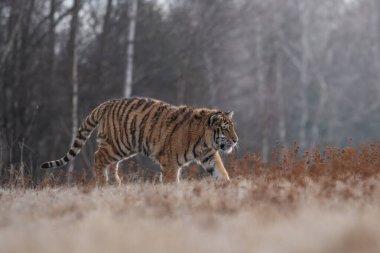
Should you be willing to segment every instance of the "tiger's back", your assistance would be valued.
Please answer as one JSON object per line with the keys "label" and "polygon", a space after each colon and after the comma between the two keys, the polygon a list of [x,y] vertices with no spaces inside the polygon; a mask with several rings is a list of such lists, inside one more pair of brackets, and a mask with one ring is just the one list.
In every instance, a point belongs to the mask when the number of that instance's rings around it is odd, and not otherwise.
{"label": "tiger's back", "polygon": [[[205,109],[197,109],[187,106],[174,106],[155,99],[145,98],[113,99],[100,105],[89,114],[79,129],[75,141],[66,156],[56,161],[44,163],[41,167],[45,168],[62,166],[77,155],[94,128],[98,125],[98,134],[97,138],[98,148],[95,154],[95,169],[97,180],[100,184],[104,183],[103,169],[110,165],[131,157],[139,153],[150,157],[161,165],[163,175],[165,179],[172,180],[176,172],[179,181],[180,169],[189,162],[195,161],[206,167],[217,167],[217,170],[212,169],[218,176],[229,180],[228,175],[221,161],[216,141],[216,136],[221,134],[221,129],[212,129],[210,119],[214,114],[214,120],[220,120],[225,113],[217,110]],[[232,122],[229,122],[232,130],[229,145],[236,145],[237,139]],[[116,180],[120,183],[118,175],[118,166],[116,166],[115,175]],[[225,116],[226,122],[231,120]]]}

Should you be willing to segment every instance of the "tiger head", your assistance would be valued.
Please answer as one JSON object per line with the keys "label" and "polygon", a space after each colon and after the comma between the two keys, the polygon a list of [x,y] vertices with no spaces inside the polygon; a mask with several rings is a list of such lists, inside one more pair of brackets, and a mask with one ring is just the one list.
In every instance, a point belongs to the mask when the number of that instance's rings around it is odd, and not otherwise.
{"label": "tiger head", "polygon": [[217,112],[210,115],[208,121],[208,128],[212,131],[211,138],[212,145],[215,149],[226,153],[230,153],[236,145],[238,141],[238,137],[235,131],[233,121],[232,123],[233,112]]}

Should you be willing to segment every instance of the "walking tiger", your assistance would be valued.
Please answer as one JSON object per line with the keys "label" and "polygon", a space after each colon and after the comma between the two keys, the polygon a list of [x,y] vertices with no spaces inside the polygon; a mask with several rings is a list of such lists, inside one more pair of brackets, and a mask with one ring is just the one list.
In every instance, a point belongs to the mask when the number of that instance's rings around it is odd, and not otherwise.
{"label": "walking tiger", "polygon": [[118,175],[118,166],[120,161],[127,159],[137,154],[144,154],[160,164],[161,170],[160,181],[171,181],[176,177],[178,183],[182,167],[192,162],[197,162],[216,179],[231,180],[222,162],[219,152],[230,153],[239,141],[232,120],[233,112],[225,112],[214,109],[200,108],[196,109],[188,106],[175,106],[155,99],[139,97],[130,98],[110,100],[99,105],[89,114],[81,125],[74,141],[68,153],[60,159],[43,163],[40,168],[55,168],[65,165],[77,155],[93,131],[97,126],[98,130],[97,141],[98,147],[95,153],[95,172],[97,185],[103,185],[109,180],[104,172],[107,166],[115,164],[114,177],[120,186],[121,181]]}

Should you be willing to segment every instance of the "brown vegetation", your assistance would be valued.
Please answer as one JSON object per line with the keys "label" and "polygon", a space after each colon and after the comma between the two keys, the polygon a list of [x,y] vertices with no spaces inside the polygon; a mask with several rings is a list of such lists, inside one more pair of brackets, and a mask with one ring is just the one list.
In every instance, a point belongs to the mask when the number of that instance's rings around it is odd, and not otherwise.
{"label": "brown vegetation", "polygon": [[84,185],[68,188],[63,186],[45,187],[35,190],[14,187],[0,189],[0,238],[1,252],[380,252],[380,179],[379,175],[380,155],[380,145],[369,145],[358,148],[328,148],[321,152],[316,149],[301,155],[297,147],[274,152],[274,162],[263,163],[258,155],[248,155],[241,159],[228,159],[227,164],[233,181],[229,184],[216,183],[209,179],[195,180],[198,171],[193,167],[180,185],[127,180],[128,174],[124,175],[124,182],[129,181],[120,188],[112,186],[90,190]]}

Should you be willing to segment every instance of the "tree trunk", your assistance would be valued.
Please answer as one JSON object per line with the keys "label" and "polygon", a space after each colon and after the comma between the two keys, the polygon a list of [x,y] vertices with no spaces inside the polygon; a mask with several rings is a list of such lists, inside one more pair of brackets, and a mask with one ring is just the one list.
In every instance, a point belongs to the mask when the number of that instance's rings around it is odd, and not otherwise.
{"label": "tree trunk", "polygon": [[265,90],[265,76],[263,54],[263,30],[261,21],[259,16],[257,17],[255,22],[256,26],[255,42],[256,48],[255,47],[256,55],[257,59],[256,60],[258,65],[257,70],[258,99],[259,103],[259,116],[261,124],[261,149],[262,157],[263,161],[267,161],[269,154],[269,146],[267,132],[268,127],[267,124],[267,116],[265,110],[266,93]]}
{"label": "tree trunk", "polygon": [[307,144],[307,124],[309,120],[309,112],[307,96],[308,95],[309,75],[308,71],[309,67],[308,65],[309,61],[308,59],[309,53],[309,45],[307,36],[308,30],[309,14],[309,10],[307,5],[303,0],[299,0],[299,3],[298,3],[301,26],[301,63],[300,67],[301,67],[300,71],[301,78],[300,76],[301,86],[301,94],[300,103],[301,115],[299,125],[299,142],[301,148],[306,148]]}
{"label": "tree trunk", "polygon": [[129,97],[130,97],[132,92],[133,70],[133,66],[134,46],[135,34],[136,26],[136,22],[138,6],[138,0],[131,0],[131,4],[129,14],[129,27],[128,31],[127,50],[127,54],[125,74],[125,82],[124,97],[128,98]]}
{"label": "tree trunk", "polygon": [[187,84],[186,83],[186,79],[183,74],[183,69],[185,68],[181,66],[181,67],[178,68],[177,73],[178,79],[177,86],[177,90],[176,95],[177,103],[181,104],[184,103],[185,103],[186,92],[186,88]]}
{"label": "tree trunk", "polygon": [[49,67],[49,84],[47,84],[51,87],[54,87],[54,83],[55,67],[55,37],[56,39],[55,32],[55,20],[56,4],[56,0],[50,0],[50,4],[49,23],[49,45],[48,43],[49,51],[48,59]]}
{"label": "tree trunk", "polygon": [[326,106],[326,104],[328,100],[328,94],[327,90],[328,86],[324,76],[322,74],[319,70],[316,70],[316,74],[317,78],[320,88],[319,99],[315,114],[314,116],[313,123],[311,130],[311,134],[312,138],[311,145],[314,146],[316,145],[320,137],[320,127],[322,115]]}
{"label": "tree trunk", "polygon": [[104,53],[106,48],[108,35],[110,28],[109,26],[112,8],[113,2],[113,0],[107,0],[107,3],[106,12],[104,16],[102,31],[100,36],[99,51],[99,59],[97,63],[96,70],[96,74],[97,76],[96,81],[98,85],[95,87],[100,87],[100,85],[104,83],[103,78],[104,80],[104,72],[103,74],[105,64]]}
{"label": "tree trunk", "polygon": [[217,91],[217,87],[214,72],[214,68],[211,57],[210,56],[207,52],[205,52],[201,55],[203,55],[203,59],[206,69],[206,75],[208,83],[209,91],[209,99],[208,103],[210,107],[212,107],[216,106]]}
{"label": "tree trunk", "polygon": [[380,99],[380,1],[378,0],[374,0],[374,15],[372,15],[372,26],[374,27],[374,31],[373,31],[376,37],[375,36],[373,46],[372,48],[374,60],[374,66],[376,74],[376,79],[377,87],[376,85],[377,90],[378,102]]}
{"label": "tree trunk", "polygon": [[[276,56],[275,63],[275,73],[276,87],[275,91],[277,100],[278,116],[279,123],[278,126],[278,133],[281,145],[286,146],[286,139],[287,135],[286,126],[286,106],[284,101],[285,93],[284,95],[283,68],[284,63],[283,58],[283,54],[281,46],[280,38],[278,38],[275,43]],[[282,33],[281,26],[283,22],[283,16],[280,14],[276,15],[274,20],[275,24],[275,28],[280,36],[278,37],[282,37],[280,33]]]}
{"label": "tree trunk", "polygon": [[[57,0],[50,0],[50,3],[49,22],[48,39],[47,43],[48,49],[47,61],[48,81],[46,87],[42,92],[43,96],[48,96],[52,93],[55,86],[54,82],[55,82],[56,59],[55,54],[56,35],[55,26],[55,15],[57,6],[56,3]],[[59,143],[59,138],[55,138],[55,144],[53,144],[53,147],[57,147]],[[52,173],[52,169],[48,169],[45,173],[45,177]],[[49,107],[48,111],[49,113],[53,113],[54,112],[53,107]]]}
{"label": "tree trunk", "polygon": [[[72,143],[73,143],[77,132],[78,126],[78,77],[77,54],[76,41],[78,30],[78,15],[80,7],[80,0],[74,0],[72,13],[72,17],[70,25],[70,35],[68,43],[68,50],[70,78],[70,84],[72,88]],[[74,162],[72,161],[69,166],[68,173],[68,184],[72,184],[72,179],[74,167]]]}
{"label": "tree trunk", "polygon": [[277,46],[276,66],[275,65],[276,77],[276,93],[278,110],[279,116],[278,115],[279,121],[278,127],[280,142],[283,145],[287,144],[286,143],[286,134],[287,136],[286,127],[286,107],[284,101],[283,75],[282,64],[283,64],[282,57],[282,53],[279,46]]}

